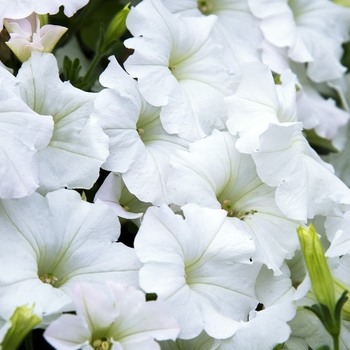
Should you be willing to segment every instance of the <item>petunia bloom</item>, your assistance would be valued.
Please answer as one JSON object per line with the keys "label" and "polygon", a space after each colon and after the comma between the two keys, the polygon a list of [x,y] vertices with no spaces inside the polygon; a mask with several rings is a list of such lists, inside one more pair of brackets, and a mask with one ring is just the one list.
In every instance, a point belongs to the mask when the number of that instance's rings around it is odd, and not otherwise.
{"label": "petunia bloom", "polygon": [[78,282],[85,281],[97,284],[102,284],[107,280],[122,282],[138,286],[138,271],[141,265],[135,254],[134,250],[116,242],[120,233],[120,225],[117,216],[105,205],[101,202],[92,204],[82,200],[77,192],[68,190],[59,190],[48,194],[44,197],[37,193],[23,199],[13,200],[3,200],[0,204],[0,223],[3,241],[0,247],[0,265],[7,273],[0,276],[0,297],[2,301],[0,308],[0,314],[4,319],[8,318],[16,306],[35,302],[43,312],[43,316],[49,316],[64,311],[72,311],[73,307],[69,289]]}
{"label": "petunia bloom", "polygon": [[87,283],[80,283],[73,290],[72,296],[78,315],[64,315],[50,324],[44,334],[45,339],[58,350],[92,349],[99,350],[107,350],[111,349],[126,350],[154,350],[161,349],[153,339],[162,340],[171,339],[175,340],[179,332],[179,327],[167,306],[158,301],[145,302],[145,294],[126,284],[107,282],[108,294],[97,288]]}
{"label": "petunia bloom", "polygon": [[32,51],[47,52],[51,52],[58,41],[68,28],[56,25],[45,25],[40,28],[40,21],[38,15],[33,12],[31,15],[25,18],[16,20],[7,18],[4,22],[6,28],[10,35],[10,40],[6,43],[20,60],[23,62],[29,59]]}
{"label": "petunia bloom", "polygon": [[223,63],[222,52],[222,47],[209,36],[216,20],[214,16],[202,17],[183,17],[178,14],[171,14],[159,0],[145,0],[131,10],[127,20],[127,27],[135,37],[125,41],[125,46],[135,51],[125,62],[125,68],[131,76],[137,78],[139,90],[147,102],[155,106],[161,106],[160,117],[164,128],[169,134],[177,133],[181,137],[191,140],[200,139],[211,133],[213,129],[224,129],[227,116],[226,109],[223,98],[232,93],[231,78]]}
{"label": "petunia bloom", "polygon": [[145,213],[143,221],[134,243],[136,252],[140,260],[145,264],[140,271],[140,287],[148,293],[156,293],[159,299],[169,305],[181,328],[179,338],[188,339],[196,337],[204,330],[209,336],[220,339],[232,336],[237,329],[240,320],[245,320],[250,310],[255,309],[257,302],[254,291],[255,281],[261,265],[252,263],[250,259],[254,251],[254,243],[249,237],[234,227],[231,221],[227,219],[225,211],[198,207],[196,204],[189,204],[182,207],[186,219],[174,214],[166,205],[159,208],[152,207]]}

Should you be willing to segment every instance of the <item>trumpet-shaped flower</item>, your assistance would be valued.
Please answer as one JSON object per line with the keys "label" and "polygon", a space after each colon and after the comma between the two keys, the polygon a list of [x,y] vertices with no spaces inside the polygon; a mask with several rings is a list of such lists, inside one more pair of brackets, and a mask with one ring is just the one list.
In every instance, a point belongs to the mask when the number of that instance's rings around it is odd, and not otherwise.
{"label": "trumpet-shaped flower", "polygon": [[190,153],[180,152],[170,160],[173,166],[168,184],[170,191],[170,196],[176,204],[181,205],[188,203],[196,203],[203,207],[225,209],[236,228],[250,235],[254,239],[256,250],[252,260],[265,264],[277,274],[282,273],[279,269],[285,258],[291,258],[299,245],[295,229],[300,225],[296,222],[291,220],[280,211],[275,202],[275,190],[263,183],[256,172],[256,167],[250,155],[241,154],[236,148],[237,138],[226,132],[220,132],[216,131],[210,136],[203,140],[197,141],[190,145]]}
{"label": "trumpet-shaped flower", "polygon": [[100,77],[101,84],[107,88],[99,93],[96,99],[93,115],[99,122],[105,132],[109,137],[109,145],[110,155],[102,166],[106,170],[121,173],[123,180],[129,191],[143,202],[150,202],[156,205],[169,202],[166,186],[166,182],[170,166],[169,155],[175,153],[176,150],[186,150],[189,142],[175,135],[169,135],[163,128],[159,117],[160,109],[147,103],[141,95],[138,89],[138,85],[119,65],[115,58],[111,58],[110,64]]}
{"label": "trumpet-shaped flower", "polygon": [[[280,74],[287,69],[291,69],[293,73],[297,75],[297,85],[299,89],[297,93],[297,120],[302,122],[305,129],[315,129],[316,133],[323,138],[333,140],[336,136],[340,128],[346,124],[350,117],[349,113],[337,107],[335,101],[330,98],[325,99],[318,90],[319,84],[314,83],[307,77],[305,64],[294,62],[287,57],[287,49],[283,48],[276,48],[265,40],[261,45],[262,50],[262,60],[275,73]],[[340,92],[340,87],[332,81],[333,86]],[[346,101],[342,98],[342,102],[346,105]],[[338,148],[337,143],[332,143]]]}
{"label": "trumpet-shaped flower", "polygon": [[203,17],[183,17],[178,14],[171,14],[159,0],[145,0],[131,10],[127,20],[127,27],[135,37],[125,41],[126,47],[134,49],[134,53],[125,61],[125,66],[130,75],[137,78],[140,91],[146,101],[155,106],[161,106],[160,117],[165,130],[169,133],[177,133],[182,137],[192,140],[202,138],[211,133],[213,129],[224,129],[227,113],[223,98],[232,92],[231,81],[227,70],[223,64],[220,45],[215,43],[210,37],[211,30],[215,22],[215,16]]}
{"label": "trumpet-shaped flower", "polygon": [[47,52],[51,52],[58,41],[68,28],[55,25],[46,25],[40,28],[40,21],[38,15],[33,12],[31,15],[25,18],[17,20],[9,19],[4,20],[5,26],[11,37],[7,44],[19,59],[19,60],[23,62],[29,59],[32,51]]}
{"label": "trumpet-shaped flower", "polygon": [[287,71],[281,75],[282,85],[275,85],[270,71],[266,66],[256,63],[245,65],[244,74],[239,88],[234,96],[227,98],[229,110],[229,119],[227,123],[230,132],[234,134],[239,133],[240,137],[237,141],[236,146],[242,152],[252,154],[260,178],[269,186],[277,186],[276,195],[276,202],[281,211],[290,218],[303,221],[316,215],[326,215],[337,204],[350,204],[350,191],[333,173],[333,168],[324,162],[310,146],[302,133],[302,124],[297,119],[295,77]]}
{"label": "trumpet-shaped flower", "polygon": [[292,60],[302,63],[308,62],[307,74],[314,82],[320,82],[340,78],[347,69],[340,64],[340,57],[342,53],[341,44],[349,39],[349,21],[350,13],[347,8],[337,5],[333,2],[326,0],[313,0],[309,1],[299,0],[294,1],[272,0],[263,1],[257,0],[247,0],[252,11],[255,16],[262,19],[261,28],[267,41],[280,48],[288,47],[288,55]]}
{"label": "trumpet-shaped flower", "polygon": [[107,282],[108,294],[97,288],[87,283],[80,283],[73,289],[72,298],[76,308],[77,315],[64,315],[50,324],[44,334],[45,339],[58,350],[71,350],[84,349],[107,350],[111,349],[126,350],[156,350],[160,348],[153,339],[162,340],[171,339],[175,340],[179,332],[179,327],[167,306],[158,301],[146,302],[144,294],[140,291],[126,284]]}
{"label": "trumpet-shaped flower", "polygon": [[213,0],[207,1],[187,0],[183,1],[161,0],[172,13],[178,13],[184,16],[207,16],[213,14],[217,16],[217,20],[213,28],[212,35],[213,39],[223,46],[223,56],[225,65],[235,74],[239,72],[241,64],[254,61],[261,61],[258,47],[262,39],[262,33],[259,26],[260,22],[250,11],[247,0]]}
{"label": "trumpet-shaped flower", "polygon": [[328,164],[324,162],[310,146],[302,133],[300,123],[285,123],[279,125],[275,124],[271,124],[265,132],[261,134],[259,150],[254,151],[252,155],[256,165],[259,176],[264,182],[270,186],[277,186],[276,193],[276,202],[281,211],[289,217],[298,220],[306,220],[306,218],[312,218],[316,215],[328,215],[338,204],[344,207],[350,203],[350,191],[348,187],[335,176],[333,168]]}
{"label": "trumpet-shaped flower", "polygon": [[120,243],[115,243],[119,236],[120,225],[117,216],[103,203],[90,204],[80,199],[80,195],[76,191],[61,190],[47,194],[45,198],[37,193],[20,200],[3,200],[0,205],[0,220],[3,241],[0,247],[0,264],[6,273],[0,275],[0,297],[2,301],[0,313],[5,319],[9,317],[15,306],[35,302],[43,312],[44,317],[64,311],[72,311],[73,307],[70,295],[70,290],[73,285],[81,281],[102,284],[107,280],[127,283],[138,286],[137,274],[140,267],[140,263],[133,250]]}
{"label": "trumpet-shaped flower", "polygon": [[284,273],[278,276],[274,276],[272,272],[265,267],[262,268],[257,279],[255,288],[258,299],[263,309],[259,311],[252,310],[249,315],[249,320],[240,322],[240,326],[236,333],[231,338],[223,340],[219,350],[243,349],[256,350],[271,350],[277,345],[285,342],[289,337],[291,330],[287,323],[295,316],[296,310],[294,303],[295,290],[291,285],[290,273],[288,268],[285,264],[280,268]]}
{"label": "trumpet-shaped flower", "polygon": [[[45,147],[41,146],[39,154],[39,177],[40,187],[39,191],[43,194],[63,187],[74,188],[91,188],[99,175],[100,167],[108,155],[108,138],[97,123],[96,119],[90,117],[96,95],[91,93],[84,92],[74,87],[68,82],[62,82],[59,77],[57,63],[53,55],[33,52],[31,58],[23,64],[16,78],[17,85],[12,88],[32,110],[42,115],[52,115],[54,123],[54,130],[49,144]],[[8,81],[8,71],[1,70],[1,76]],[[9,110],[18,108],[14,104]]]}
{"label": "trumpet-shaped flower", "polygon": [[254,252],[254,243],[249,237],[235,228],[231,221],[227,219],[225,211],[202,208],[193,203],[182,207],[186,219],[176,215],[166,206],[149,208],[145,215],[134,243],[136,252],[140,260],[145,264],[140,271],[140,287],[149,293],[156,293],[159,300],[164,301],[171,309],[181,327],[179,338],[190,339],[197,336],[204,330],[210,336],[217,338],[227,338],[235,333],[240,320],[245,320],[250,310],[255,309],[257,303],[254,290],[255,280],[261,265],[250,263],[250,258]]}

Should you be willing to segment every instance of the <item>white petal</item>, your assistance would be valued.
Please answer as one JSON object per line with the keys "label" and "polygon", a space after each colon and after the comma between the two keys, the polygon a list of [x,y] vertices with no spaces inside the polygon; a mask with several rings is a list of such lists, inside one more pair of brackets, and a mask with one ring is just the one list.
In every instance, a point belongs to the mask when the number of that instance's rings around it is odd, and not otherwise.
{"label": "white petal", "polygon": [[91,188],[99,175],[99,168],[105,160],[108,154],[108,139],[96,121],[90,117],[95,96],[91,93],[87,93],[75,88],[68,82],[61,82],[58,75],[57,63],[53,55],[49,54],[44,55],[33,53],[31,59],[25,62],[18,74],[18,78],[21,82],[20,88],[22,97],[31,108],[38,113],[52,115],[54,120],[54,131],[49,145],[39,153],[40,172],[39,177],[41,186],[40,191],[44,193],[63,187],[74,188]]}
{"label": "white petal", "polygon": [[1,102],[0,117],[0,131],[1,135],[0,140],[0,176],[1,180],[0,185],[0,197],[6,199],[23,197],[29,195],[37,189],[39,185],[38,172],[39,172],[38,151],[47,146],[52,135],[53,127],[53,122],[51,116],[41,116],[32,111],[23,101],[0,82],[0,98]]}

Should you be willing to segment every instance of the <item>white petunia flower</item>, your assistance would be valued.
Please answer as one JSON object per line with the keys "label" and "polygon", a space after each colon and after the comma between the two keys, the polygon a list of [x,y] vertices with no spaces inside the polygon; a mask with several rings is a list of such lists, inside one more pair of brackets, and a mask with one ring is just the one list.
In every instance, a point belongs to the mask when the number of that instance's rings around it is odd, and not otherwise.
{"label": "white petunia flower", "polygon": [[307,141],[303,136],[300,123],[284,123],[279,125],[275,124],[270,124],[267,130],[260,135],[260,142],[259,149],[253,152],[252,156],[256,165],[259,177],[269,186],[277,186],[276,193],[276,203],[283,213],[289,217],[296,220],[305,220],[308,218],[312,218],[316,215],[327,215],[339,204],[346,208],[346,205],[350,204],[350,191],[348,187],[335,176],[332,166],[322,161],[316,152],[312,149]]}
{"label": "white petunia flower", "polygon": [[60,312],[73,310],[72,302],[69,295],[71,287],[79,281],[86,281],[99,284],[103,283],[107,280],[123,282],[138,286],[137,274],[141,265],[133,250],[120,243],[115,243],[119,236],[120,225],[117,217],[107,206],[102,203],[91,204],[81,200],[78,192],[65,190],[48,193],[45,198],[36,193],[29,197],[18,200],[3,200],[0,205],[0,223],[3,241],[0,247],[0,264],[7,273],[0,276],[0,297],[2,301],[0,308],[0,314],[6,319],[16,306],[34,302],[41,308],[46,317]]}
{"label": "white petunia flower", "polygon": [[236,146],[239,151],[252,154],[260,178],[269,186],[277,186],[276,195],[276,202],[280,210],[291,219],[304,221],[316,215],[326,215],[337,204],[350,204],[350,191],[334,174],[333,168],[322,160],[310,146],[302,133],[302,123],[297,122],[295,77],[289,70],[281,74],[282,85],[275,85],[270,71],[265,65],[254,63],[245,65],[243,77],[237,93],[227,99],[229,113],[228,128],[232,134],[239,133],[240,137],[237,141]]}
{"label": "white petunia flower", "polygon": [[47,52],[51,52],[58,41],[68,28],[56,25],[45,25],[40,28],[40,21],[38,16],[36,13],[32,13],[31,15],[25,18],[17,20],[7,18],[4,22],[6,28],[10,35],[10,40],[6,43],[19,59],[19,60],[23,62],[29,59],[32,51]]}
{"label": "white petunia flower", "polygon": [[215,132],[204,140],[196,141],[190,145],[190,153],[178,152],[177,156],[170,159],[173,167],[168,184],[173,202],[179,205],[187,203],[196,203],[203,207],[216,208],[224,208],[236,228],[246,233],[254,239],[256,250],[253,256],[253,260],[265,264],[277,274],[282,273],[279,269],[285,259],[292,257],[299,244],[295,229],[301,224],[286,217],[277,206],[275,200],[275,189],[264,184],[256,172],[256,167],[250,155],[242,154],[236,149],[237,138],[226,132]]}
{"label": "white petunia flower", "polygon": [[157,206],[163,203],[170,204],[166,187],[166,181],[170,167],[169,156],[177,150],[187,150],[189,142],[174,135],[169,135],[163,128],[159,117],[160,109],[147,103],[140,94],[137,82],[122,70],[115,58],[111,58],[110,64],[100,77],[101,84],[107,88],[99,93],[96,99],[93,115],[109,137],[109,145],[110,155],[102,166],[106,170],[121,173],[124,182],[130,192],[143,202],[150,202]]}
{"label": "white petunia flower", "polygon": [[248,0],[248,3],[254,15],[262,20],[261,26],[265,39],[279,48],[288,47],[288,57],[297,62],[303,63],[308,62],[307,74],[314,82],[320,82],[340,78],[347,69],[340,64],[340,59],[342,52],[342,43],[348,40],[349,36],[350,11],[345,7],[337,5],[333,2],[326,0],[312,0],[308,1],[302,0],[291,1],[281,0],[268,0],[264,1],[256,0]]}
{"label": "white petunia flower", "polygon": [[164,128],[170,134],[177,133],[182,137],[192,140],[202,138],[211,133],[213,129],[224,129],[227,113],[223,98],[232,93],[231,81],[227,70],[224,66],[221,56],[221,47],[210,38],[211,30],[216,20],[214,16],[204,17],[183,17],[177,14],[171,14],[159,0],[145,0],[131,10],[127,20],[127,27],[135,37],[125,41],[126,47],[136,50],[125,62],[125,66],[130,75],[138,79],[138,86],[141,93],[149,104],[161,107],[160,117]]}
{"label": "white petunia flower", "polygon": [[254,291],[255,280],[260,268],[260,264],[251,264],[250,259],[254,251],[254,245],[251,239],[235,228],[231,221],[226,219],[226,211],[201,208],[194,204],[190,204],[182,207],[186,219],[176,215],[166,206],[149,208],[145,215],[141,226],[134,243],[136,252],[139,258],[145,265],[140,271],[140,287],[149,293],[156,293],[159,300],[164,301],[170,306],[181,327],[180,338],[185,339],[190,339],[199,335],[204,330],[210,336],[216,338],[227,338],[235,333],[240,320],[245,320],[250,310],[255,309],[257,304]]}
{"label": "white petunia flower", "polygon": [[[335,101],[331,98],[324,99],[319,90],[321,84],[317,84],[313,82],[307,77],[305,64],[293,62],[287,57],[287,49],[283,48],[277,48],[270,44],[265,40],[262,45],[262,58],[264,63],[274,72],[280,74],[287,69],[291,69],[297,77],[296,85],[298,90],[296,95],[297,99],[297,120],[302,122],[305,129],[315,129],[316,133],[323,138],[333,140],[337,135],[340,128],[346,124],[350,117],[349,113],[337,107]],[[339,81],[336,86],[333,84],[337,83],[333,81],[328,83],[339,91],[341,83],[345,84],[345,81]],[[338,146],[338,142],[334,140],[333,144]],[[345,107],[348,103],[343,99]],[[344,97],[343,91],[339,97]]]}
{"label": "white petunia flower", "polygon": [[[98,124],[96,119],[90,116],[96,94],[84,92],[74,87],[68,82],[62,82],[59,78],[57,64],[54,56],[50,54],[41,54],[33,51],[31,58],[23,64],[17,76],[17,85],[14,90],[32,110],[42,115],[52,115],[54,123],[54,130],[49,144],[45,147],[41,147],[39,154],[39,177],[40,187],[38,191],[43,194],[63,187],[74,188],[91,188],[99,175],[100,167],[108,155],[108,138]],[[0,76],[4,76],[3,71]]]}
{"label": "white petunia flower", "polygon": [[247,0],[207,0],[203,1],[191,0],[178,1],[166,0],[161,0],[172,13],[178,13],[185,17],[198,16],[205,16],[215,14],[218,18],[213,28],[212,35],[213,39],[223,46],[223,57],[225,65],[234,73],[238,72],[241,64],[254,61],[261,62],[260,53],[258,47],[262,39],[262,33],[259,26],[260,22],[250,11]]}
{"label": "white petunia flower", "polygon": [[72,350],[83,349],[108,350],[113,349],[124,350],[155,350],[160,349],[154,339],[161,340],[171,339],[175,340],[179,332],[179,327],[167,306],[158,301],[145,302],[145,294],[126,284],[107,282],[108,295],[101,290],[87,283],[80,283],[73,289],[72,298],[76,308],[77,315],[64,315],[50,324],[44,334],[45,339],[58,350]]}
{"label": "white petunia flower", "polygon": [[261,305],[261,311],[252,310],[249,315],[249,320],[246,322],[241,321],[240,326],[236,333],[231,338],[223,340],[219,350],[245,349],[254,350],[272,350],[276,345],[284,343],[290,336],[291,330],[287,323],[295,316],[296,308],[294,305],[294,298],[295,290],[291,285],[290,273],[288,267],[284,264],[280,269],[284,272],[279,276],[274,276],[272,272],[265,267],[262,268],[257,279],[255,288],[258,299]]}
{"label": "white petunia flower", "polygon": [[[39,115],[33,111],[24,103],[20,97],[11,91],[9,81],[0,79],[0,185],[0,197],[5,199],[25,197],[33,193],[39,186],[39,159],[38,152],[47,146],[52,136],[53,128],[53,122],[50,116]],[[4,74],[9,74],[7,71],[3,70]]]}

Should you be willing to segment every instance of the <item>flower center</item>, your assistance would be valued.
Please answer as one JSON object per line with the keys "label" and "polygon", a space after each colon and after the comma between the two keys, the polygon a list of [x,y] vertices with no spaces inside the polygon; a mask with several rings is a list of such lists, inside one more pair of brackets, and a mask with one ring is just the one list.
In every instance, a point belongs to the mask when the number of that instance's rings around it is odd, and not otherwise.
{"label": "flower center", "polygon": [[104,338],[94,340],[92,344],[93,349],[96,350],[110,350],[112,348],[112,344],[108,339],[103,337]]}
{"label": "flower center", "polygon": [[227,211],[229,217],[233,217],[234,216],[234,212],[232,208],[231,201],[229,199],[225,199],[222,203],[221,207],[222,209]]}
{"label": "flower center", "polygon": [[238,211],[233,209],[233,205],[229,199],[226,199],[222,202],[221,207],[222,209],[228,212],[228,217],[236,217],[243,221],[244,221],[247,216],[250,215],[257,213],[257,211],[255,210],[240,210]]}
{"label": "flower center", "polygon": [[54,285],[55,282],[58,281],[58,278],[56,277],[51,273],[48,273],[38,278],[44,283]]}
{"label": "flower center", "polygon": [[213,6],[211,2],[203,0],[199,0],[197,1],[198,9],[205,15],[210,14],[210,10],[211,11]]}

